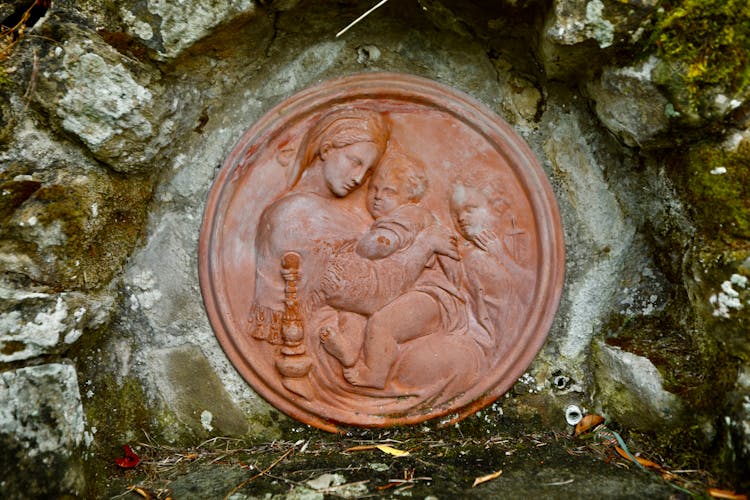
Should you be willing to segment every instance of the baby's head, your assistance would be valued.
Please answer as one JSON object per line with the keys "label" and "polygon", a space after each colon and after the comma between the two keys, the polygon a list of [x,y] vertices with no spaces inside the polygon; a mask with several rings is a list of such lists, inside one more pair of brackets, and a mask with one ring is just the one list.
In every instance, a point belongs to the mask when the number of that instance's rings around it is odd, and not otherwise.
{"label": "baby's head", "polygon": [[451,200],[451,215],[461,235],[467,240],[472,241],[477,235],[486,230],[491,230],[496,224],[501,212],[505,209],[506,202],[497,195],[502,196],[502,191],[496,183],[490,183],[481,187],[458,184],[454,188]]}
{"label": "baby's head", "polygon": [[397,208],[408,203],[418,203],[424,195],[428,186],[428,180],[423,167],[417,160],[397,152],[388,152],[370,180],[367,197],[367,208],[371,215],[376,219],[390,214]]}

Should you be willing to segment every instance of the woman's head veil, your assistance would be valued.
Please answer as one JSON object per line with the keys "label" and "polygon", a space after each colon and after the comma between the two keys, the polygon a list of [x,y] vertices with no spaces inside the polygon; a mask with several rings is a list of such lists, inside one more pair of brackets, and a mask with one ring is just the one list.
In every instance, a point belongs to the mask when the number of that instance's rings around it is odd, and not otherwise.
{"label": "woman's head veil", "polygon": [[325,145],[335,148],[341,147],[362,142],[370,142],[376,145],[378,152],[378,158],[382,157],[386,149],[390,133],[390,125],[383,114],[370,109],[360,108],[346,108],[331,111],[322,116],[308,131],[304,137],[298,151],[289,182],[290,189],[295,186],[304,172],[313,162]]}

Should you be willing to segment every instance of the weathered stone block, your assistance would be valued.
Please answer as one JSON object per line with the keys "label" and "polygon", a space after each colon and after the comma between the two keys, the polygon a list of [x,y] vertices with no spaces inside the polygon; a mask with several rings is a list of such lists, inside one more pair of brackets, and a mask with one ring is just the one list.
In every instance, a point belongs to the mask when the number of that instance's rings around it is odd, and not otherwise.
{"label": "weathered stone block", "polygon": [[646,147],[652,145],[659,134],[667,131],[670,121],[670,103],[652,81],[651,74],[658,61],[653,57],[634,66],[622,68],[605,67],[599,80],[592,80],[587,87],[589,94],[594,101],[596,114],[606,127],[630,147]]}
{"label": "weathered stone block", "polygon": [[663,377],[649,359],[599,342],[596,349],[596,379],[599,392],[599,399],[604,402],[604,412],[619,423],[641,430],[652,430],[661,428],[666,424],[676,425],[683,409],[680,400],[673,394],[666,391],[663,386]]}
{"label": "weathered stone block", "polygon": [[85,331],[100,327],[108,321],[113,300],[110,296],[94,297],[74,292],[55,294],[21,291],[0,285],[0,364],[23,360],[64,351],[81,337]]}
{"label": "weathered stone block", "polygon": [[168,409],[174,413],[177,419],[197,435],[243,435],[248,429],[248,424],[243,413],[230,398],[223,385],[206,358],[197,346],[187,346],[156,351],[153,359],[159,380],[156,384]]}
{"label": "weathered stone block", "polygon": [[89,290],[98,289],[109,283],[134,245],[146,220],[147,201],[151,198],[151,185],[147,179],[133,179],[129,181],[98,168],[76,166],[58,163],[50,169],[31,164],[25,165],[12,164],[0,173],[0,222],[0,270],[27,277],[37,283],[60,288]]}
{"label": "weathered stone block", "polygon": [[59,127],[82,142],[94,156],[117,172],[130,173],[153,170],[152,160],[174,137],[174,124],[169,118],[169,104],[162,99],[163,89],[158,82],[159,76],[154,70],[134,59],[123,56],[96,34],[71,23],[62,23],[55,26],[57,43],[48,43],[34,64],[42,68],[34,96],[35,102],[46,111]]}
{"label": "weathered stone block", "polygon": [[579,77],[591,72],[604,60],[603,50],[636,42],[641,38],[650,18],[659,3],[655,0],[648,0],[636,3],[611,0],[555,0],[547,14],[541,35],[538,50],[547,75],[552,78],[560,78]]}
{"label": "weathered stone block", "polygon": [[66,494],[79,495],[83,492],[84,480],[78,455],[86,436],[86,423],[81,403],[76,372],[72,366],[56,363],[31,367],[0,373],[0,440],[4,450],[0,458],[0,468],[3,472],[0,482],[5,498],[25,498],[60,497]]}
{"label": "weathered stone block", "polygon": [[257,14],[257,3],[251,0],[222,0],[209,2],[194,0],[175,3],[164,0],[148,0],[144,2],[126,2],[120,6],[120,13],[128,32],[155,48],[161,58],[170,59],[179,56],[183,51],[225,24],[240,16]]}

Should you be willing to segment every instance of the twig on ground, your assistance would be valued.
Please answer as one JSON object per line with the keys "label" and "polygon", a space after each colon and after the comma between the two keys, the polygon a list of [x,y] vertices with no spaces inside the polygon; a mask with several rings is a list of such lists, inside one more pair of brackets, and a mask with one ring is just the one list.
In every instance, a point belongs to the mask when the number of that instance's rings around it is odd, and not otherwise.
{"label": "twig on ground", "polygon": [[291,454],[295,449],[294,445],[285,452],[277,459],[273,462],[265,469],[248,479],[243,481],[233,488],[230,492],[225,495],[224,500],[226,500],[235,493],[241,489],[246,485],[255,479],[267,473],[277,465]]}

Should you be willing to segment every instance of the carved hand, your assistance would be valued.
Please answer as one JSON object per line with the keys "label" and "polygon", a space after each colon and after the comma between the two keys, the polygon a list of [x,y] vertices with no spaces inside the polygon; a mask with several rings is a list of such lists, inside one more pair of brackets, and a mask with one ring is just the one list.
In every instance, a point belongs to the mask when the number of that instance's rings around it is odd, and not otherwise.
{"label": "carved hand", "polygon": [[461,259],[458,252],[457,238],[454,233],[444,226],[436,224],[426,228],[420,233],[418,237],[424,240],[433,251],[433,252],[447,256],[455,260]]}
{"label": "carved hand", "polygon": [[475,236],[474,242],[479,248],[497,257],[501,257],[504,255],[504,251],[502,243],[495,233],[490,230],[485,230]]}

